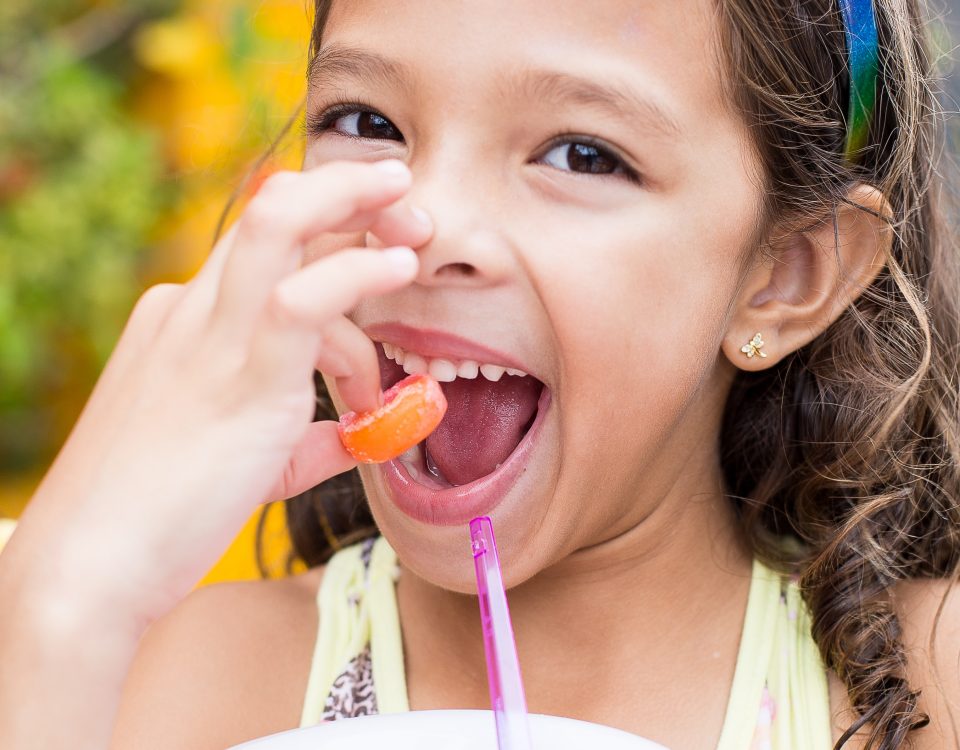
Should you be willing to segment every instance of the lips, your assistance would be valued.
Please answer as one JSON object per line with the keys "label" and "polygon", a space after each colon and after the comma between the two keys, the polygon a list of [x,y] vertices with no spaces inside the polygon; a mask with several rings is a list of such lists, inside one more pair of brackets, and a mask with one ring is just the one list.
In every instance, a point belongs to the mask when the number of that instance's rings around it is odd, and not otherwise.
{"label": "lips", "polygon": [[[413,351],[425,358],[448,359],[454,361],[470,360],[489,363],[538,375],[527,365],[514,356],[452,334],[436,330],[418,329],[398,323],[380,323],[364,327],[365,332],[373,341],[386,342]],[[543,382],[543,377],[537,377]]]}
{"label": "lips", "polygon": [[519,478],[534,448],[551,401],[550,390],[541,381],[524,373],[526,367],[513,357],[449,334],[421,331],[393,323],[365,329],[377,341],[383,388],[404,377],[408,369],[393,361],[396,346],[415,353],[411,360],[416,368],[436,360],[457,365],[479,361],[514,374],[497,373],[495,378],[460,376],[441,383],[448,400],[448,410],[440,427],[426,440],[397,459],[380,465],[391,498],[401,510],[422,523],[456,525],[493,510]]}
{"label": "lips", "polygon": [[391,498],[399,509],[416,520],[428,524],[449,526],[468,523],[474,517],[490,514],[507,495],[524,471],[538,443],[538,439],[551,402],[551,391],[544,386],[541,392],[534,421],[517,446],[502,464],[489,474],[467,484],[449,487],[430,486],[414,479],[401,460],[396,459],[380,465]]}

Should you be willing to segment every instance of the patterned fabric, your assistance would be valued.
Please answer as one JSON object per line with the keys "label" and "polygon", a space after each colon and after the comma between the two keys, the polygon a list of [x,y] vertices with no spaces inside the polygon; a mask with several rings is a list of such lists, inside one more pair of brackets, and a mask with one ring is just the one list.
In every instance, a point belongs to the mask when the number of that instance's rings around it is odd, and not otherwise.
{"label": "patterned fabric", "polygon": [[350,661],[346,669],[336,678],[326,699],[321,717],[321,721],[330,721],[379,713],[373,681],[372,664],[369,645]]}
{"label": "patterned fabric", "polygon": [[[810,621],[795,578],[782,576],[755,560],[733,683],[717,750],[828,750],[832,747],[826,674],[810,632]],[[374,604],[363,600],[363,594],[385,597],[378,606],[392,605],[390,627],[370,629],[371,636],[353,650],[353,656],[338,662],[341,666],[325,694],[321,712],[309,689],[300,726],[381,712],[378,697],[387,696],[391,711],[408,710],[401,646],[399,642],[399,620],[395,618],[395,557],[382,537],[350,552],[352,572],[345,576],[339,566],[329,580],[330,567],[324,577],[326,613],[321,603],[321,631],[333,615],[336,622],[341,620],[337,606],[350,613]],[[394,573],[389,586],[372,587],[371,567]],[[319,636],[310,683],[315,687],[322,683],[314,678],[323,668],[322,640]],[[395,648],[382,648],[384,666],[376,656],[378,638],[386,640],[396,636]],[[360,578],[364,585],[344,584]]]}
{"label": "patterned fabric", "polygon": [[[325,701],[321,718],[322,722],[379,713],[374,686],[370,643],[368,643],[359,654],[351,659],[344,670],[334,681]],[[364,569],[364,582],[368,582],[374,539],[368,539],[361,543],[360,560]],[[355,595],[348,597],[352,607],[360,607],[359,597]]]}
{"label": "patterned fabric", "polygon": [[776,716],[776,702],[770,694],[768,686],[765,684],[762,695],[758,718],[753,740],[751,746],[751,750],[771,750],[772,746],[772,728],[774,720]]}
{"label": "patterned fabric", "polygon": [[395,713],[409,710],[400,624],[396,603],[395,585],[399,572],[395,553],[382,536],[339,550],[328,563],[317,596],[319,627],[302,709],[300,726],[310,726],[321,721],[375,713]]}

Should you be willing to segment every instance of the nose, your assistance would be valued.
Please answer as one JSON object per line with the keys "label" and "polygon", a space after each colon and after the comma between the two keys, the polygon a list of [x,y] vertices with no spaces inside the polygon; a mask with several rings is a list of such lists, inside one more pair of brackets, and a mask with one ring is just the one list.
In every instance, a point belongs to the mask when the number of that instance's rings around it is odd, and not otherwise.
{"label": "nose", "polygon": [[498,285],[510,276],[516,262],[514,250],[505,232],[502,220],[498,221],[498,198],[495,188],[474,183],[464,176],[469,171],[437,166],[429,170],[414,170],[414,179],[409,198],[412,204],[425,210],[431,217],[435,231],[429,241],[416,249],[420,260],[420,269],[417,282],[426,286],[453,286],[476,287]]}

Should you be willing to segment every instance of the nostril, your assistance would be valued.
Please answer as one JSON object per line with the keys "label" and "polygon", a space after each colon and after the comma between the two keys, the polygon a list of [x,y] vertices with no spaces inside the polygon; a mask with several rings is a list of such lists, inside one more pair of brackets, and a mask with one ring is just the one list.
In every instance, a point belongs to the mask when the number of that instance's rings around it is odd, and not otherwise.
{"label": "nostril", "polygon": [[477,274],[477,268],[468,263],[460,262],[446,264],[437,270],[436,276],[459,276],[469,278]]}

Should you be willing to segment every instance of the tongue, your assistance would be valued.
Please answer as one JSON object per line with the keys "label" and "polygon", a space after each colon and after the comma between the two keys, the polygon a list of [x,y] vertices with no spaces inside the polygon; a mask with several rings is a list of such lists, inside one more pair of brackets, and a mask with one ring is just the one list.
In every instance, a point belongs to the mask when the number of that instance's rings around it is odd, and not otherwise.
{"label": "tongue", "polygon": [[426,440],[426,448],[433,463],[448,482],[454,485],[466,484],[494,471],[516,448],[536,410],[541,385],[535,378],[504,375],[498,382],[491,382],[480,376],[472,380],[458,378],[451,382],[441,384],[448,403],[446,415],[440,425]]}

